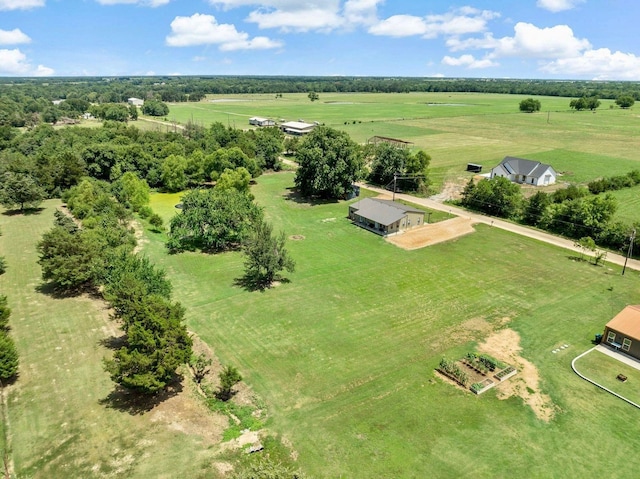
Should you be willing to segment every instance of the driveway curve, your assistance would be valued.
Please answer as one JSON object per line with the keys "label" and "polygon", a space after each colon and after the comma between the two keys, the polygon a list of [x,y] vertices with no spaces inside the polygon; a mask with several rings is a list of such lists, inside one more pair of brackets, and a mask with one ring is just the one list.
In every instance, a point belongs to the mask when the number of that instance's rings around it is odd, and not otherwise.
{"label": "driveway curve", "polygon": [[[545,232],[509,222],[501,219],[472,212],[453,206],[445,204],[426,198],[422,198],[402,193],[396,193],[395,197],[406,201],[432,209],[449,213],[453,215],[470,218],[473,223],[481,223],[485,224],[527,237],[563,248],[574,252],[581,253],[581,249],[574,246],[574,242]],[[611,252],[607,252],[606,262],[622,266],[624,266],[625,260],[625,256]],[[362,187],[380,194],[389,195],[390,191],[364,183],[357,184]],[[628,259],[625,268],[640,271],[640,260]]]}

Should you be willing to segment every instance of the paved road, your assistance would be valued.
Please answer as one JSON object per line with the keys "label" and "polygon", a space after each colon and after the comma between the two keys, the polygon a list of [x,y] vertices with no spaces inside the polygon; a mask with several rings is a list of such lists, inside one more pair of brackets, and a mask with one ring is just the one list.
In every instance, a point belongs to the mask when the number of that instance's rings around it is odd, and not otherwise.
{"label": "paved road", "polygon": [[[400,194],[396,193],[396,198],[400,199],[435,210],[446,212],[455,215],[469,218],[476,223],[482,223],[557,246],[576,252],[580,253],[581,249],[574,246],[574,242],[554,235],[513,223],[496,218],[475,213],[426,198],[421,198],[405,194]],[[625,257],[621,255],[610,252],[607,253],[606,261],[623,267],[625,261]],[[387,190],[367,184],[361,183],[361,187],[377,192],[381,194],[390,195],[391,193]],[[640,260],[629,259],[625,268],[640,271]]]}

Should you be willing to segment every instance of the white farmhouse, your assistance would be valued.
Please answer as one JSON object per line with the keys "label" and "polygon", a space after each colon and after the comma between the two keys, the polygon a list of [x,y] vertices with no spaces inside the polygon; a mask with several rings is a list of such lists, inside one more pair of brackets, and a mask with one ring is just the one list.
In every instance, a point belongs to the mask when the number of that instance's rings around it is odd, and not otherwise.
{"label": "white farmhouse", "polygon": [[537,186],[547,186],[555,183],[558,175],[552,166],[531,160],[507,156],[502,160],[500,164],[493,168],[490,173],[490,178],[500,177],[504,177],[513,182]]}

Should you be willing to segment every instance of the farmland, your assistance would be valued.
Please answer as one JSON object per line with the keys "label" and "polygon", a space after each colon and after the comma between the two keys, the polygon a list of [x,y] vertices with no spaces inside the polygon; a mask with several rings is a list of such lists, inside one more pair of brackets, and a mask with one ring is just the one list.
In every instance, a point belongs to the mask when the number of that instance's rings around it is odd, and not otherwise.
{"label": "farmland", "polygon": [[206,126],[215,120],[239,128],[248,127],[248,117],[259,116],[276,119],[316,121],[348,132],[355,141],[362,142],[375,135],[399,138],[412,142],[432,156],[432,177],[437,188],[449,181],[460,181],[467,162],[483,164],[485,172],[507,155],[524,157],[552,164],[563,176],[562,181],[585,182],[601,176],[622,174],[638,167],[637,149],[630,139],[637,135],[640,119],[633,109],[624,110],[614,107],[613,101],[605,100],[596,112],[569,110],[569,98],[539,97],[543,111],[527,115],[518,111],[518,103],[526,96],[510,95],[461,93],[353,94],[324,94],[320,95],[319,101],[310,102],[304,94],[287,94],[277,99],[272,95],[235,95],[213,96],[197,104],[171,104],[166,128],[171,128],[171,120],[182,124],[190,121]]}
{"label": "farmland", "polygon": [[[190,312],[190,327],[214,348],[223,361],[238,364],[273,416],[272,429],[293,444],[302,467],[314,477],[421,477],[429,473],[438,477],[458,477],[473,473],[488,477],[525,476],[552,477],[559,470],[584,477],[596,477],[636,448],[634,410],[593,388],[573,374],[569,365],[574,356],[590,347],[590,341],[612,315],[633,299],[640,285],[637,273],[622,278],[617,270],[574,261],[568,252],[480,225],[477,232],[449,243],[409,252],[397,249],[376,236],[348,224],[345,204],[308,205],[291,198],[292,173],[263,176],[252,191],[276,228],[305,238],[288,244],[298,266],[290,281],[263,293],[249,293],[233,285],[242,272],[242,257],[235,253],[209,257],[195,253],[167,256],[160,236],[152,235],[145,251],[167,270]],[[433,371],[442,357],[458,357],[504,329],[518,333],[522,356],[537,369],[540,379],[533,392],[550,398],[546,406],[552,417],[547,423],[517,396],[501,401],[493,390],[480,397],[459,390],[436,377]],[[169,217],[176,198],[154,195],[151,206]],[[550,352],[560,344],[571,345],[557,355]]]}
{"label": "farmland", "polygon": [[[268,414],[267,430],[291,447],[298,466],[312,478],[427,477],[607,477],[612,469],[630,477],[640,464],[636,452],[640,446],[638,411],[578,378],[570,369],[571,359],[591,346],[591,340],[624,305],[638,302],[640,275],[634,270],[621,277],[619,267],[576,261],[572,253],[488,226],[476,225],[476,232],[449,242],[413,251],[402,250],[347,222],[347,202],[307,203],[295,194],[291,171],[260,176],[251,190],[275,230],[284,230],[297,269],[278,285],[263,292],[247,292],[234,281],[243,274],[243,257],[239,252],[211,255],[197,253],[167,254],[164,232],[143,231],[142,252],[169,274],[175,297],[186,306],[188,327],[210,346],[222,363],[236,365]],[[109,338],[118,332],[103,303],[90,296],[58,298],[42,287],[35,244],[51,223],[58,200],[48,200],[37,215],[0,214],[0,255],[7,258],[8,272],[0,277],[0,292],[8,296],[13,312],[10,325],[20,353],[20,378],[6,390],[10,457],[17,477],[221,477],[211,463],[221,457],[217,447],[226,424],[202,408],[186,379],[183,393],[147,410],[123,407],[101,363],[109,353]],[[155,127],[173,129],[173,122],[208,124],[213,121],[245,128],[250,115],[316,121],[347,131],[359,143],[377,134],[407,140],[431,154],[435,187],[467,180],[466,162],[481,163],[486,171],[506,155],[522,156],[553,164],[566,181],[582,182],[639,168],[633,136],[640,120],[632,110],[609,109],[609,100],[595,113],[569,111],[567,98],[541,98],[544,112],[526,115],[517,111],[519,96],[466,94],[323,94],[313,104],[303,95],[237,95],[210,98],[197,104],[172,104],[168,121]],[[433,372],[443,357],[454,359],[498,343],[517,359],[518,376],[479,397],[450,384]],[[169,223],[181,194],[153,193],[150,206]],[[619,215],[627,221],[637,220],[637,188],[615,192],[623,204]]]}

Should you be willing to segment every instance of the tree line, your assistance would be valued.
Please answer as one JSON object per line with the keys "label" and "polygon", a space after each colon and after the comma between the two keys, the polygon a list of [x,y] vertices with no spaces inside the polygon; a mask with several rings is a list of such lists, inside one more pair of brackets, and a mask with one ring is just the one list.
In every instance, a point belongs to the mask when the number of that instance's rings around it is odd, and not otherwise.
{"label": "tree line", "polygon": [[[573,185],[548,193],[539,191],[529,198],[524,198],[520,186],[503,177],[489,178],[476,182],[471,178],[463,191],[461,202],[463,206],[495,216],[511,219],[574,239],[590,238],[598,245],[625,253],[629,245],[631,230],[640,228],[639,221],[631,225],[613,219],[618,206],[616,198],[609,193],[599,194],[592,194],[589,188]],[[640,239],[636,238],[634,246],[637,253]],[[627,177],[636,178],[637,172],[631,172]]]}
{"label": "tree line", "polygon": [[[640,82],[608,81],[575,81],[500,79],[442,78],[398,77],[394,78],[368,77],[334,77],[192,76],[172,76],[168,77],[46,78],[0,78],[0,125],[24,126],[32,123],[35,112],[50,121],[57,116],[73,116],[89,111],[89,105],[123,104],[132,96],[149,102],[149,114],[160,116],[166,115],[164,106],[158,103],[199,101],[209,94],[273,94],[280,98],[285,93],[297,93],[314,94],[309,98],[317,99],[317,93],[350,92],[392,93],[425,92],[466,92],[568,97],[580,99],[587,98],[616,99],[622,97],[640,101]],[[52,101],[65,100],[54,108]]]}

